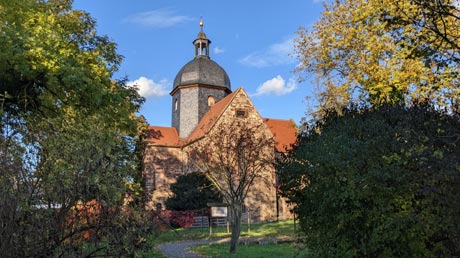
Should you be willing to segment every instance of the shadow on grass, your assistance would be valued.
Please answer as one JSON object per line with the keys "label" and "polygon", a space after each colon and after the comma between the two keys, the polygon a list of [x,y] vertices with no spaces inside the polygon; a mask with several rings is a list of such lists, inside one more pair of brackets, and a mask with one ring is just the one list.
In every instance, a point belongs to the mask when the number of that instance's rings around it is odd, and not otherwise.
{"label": "shadow on grass", "polygon": [[[213,227],[211,236],[210,233],[209,228],[200,228],[178,229],[175,232],[171,230],[165,230],[158,236],[152,236],[151,240],[156,244],[167,242],[207,239],[217,239],[230,237],[230,233],[227,232],[227,227]],[[241,237],[256,237],[291,236],[291,237],[296,235],[294,228],[294,224],[293,220],[287,220],[285,221],[273,222],[257,224],[252,224],[249,226],[246,224],[242,224]]]}

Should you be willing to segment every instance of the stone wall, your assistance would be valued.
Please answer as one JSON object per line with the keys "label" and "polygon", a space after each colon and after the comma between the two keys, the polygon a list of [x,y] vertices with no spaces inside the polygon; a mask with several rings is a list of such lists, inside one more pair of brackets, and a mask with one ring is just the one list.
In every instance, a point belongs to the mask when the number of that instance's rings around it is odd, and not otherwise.
{"label": "stone wall", "polygon": [[[175,96],[178,95],[179,107],[177,111],[173,110],[173,125],[177,130],[180,138],[185,138],[189,136],[199,122],[198,113],[198,109],[199,87],[190,87],[188,88],[179,89]],[[174,112],[178,112],[176,115]]]}
{"label": "stone wall", "polygon": [[[144,160],[144,169],[145,187],[150,199],[149,206],[153,208],[156,203],[160,203],[164,206],[165,200],[171,196],[170,185],[176,182],[177,177],[186,173],[196,171],[189,162],[187,152],[191,146],[178,148],[149,145],[146,150]],[[245,201],[245,205],[251,217],[252,221],[269,221],[277,219],[277,200],[278,202],[278,215],[282,218],[288,218],[292,216],[283,198],[277,199],[276,193],[275,168],[271,167],[263,172],[263,176],[255,180]],[[270,131],[263,121],[259,114],[244,91],[240,91],[232,100],[213,128],[218,128],[220,124],[224,124],[235,119],[240,119],[242,123],[258,125],[261,127],[260,133],[273,137]],[[267,146],[267,151],[275,160],[274,146]],[[244,110],[247,114],[243,117],[238,117],[238,110]],[[202,99],[207,101],[208,92],[203,92]],[[188,96],[195,94],[188,92]],[[205,138],[200,141],[207,141]]]}
{"label": "stone wall", "polygon": [[[226,89],[221,87],[209,87],[204,85],[200,85],[193,85],[179,88],[174,94],[172,100],[172,127],[175,127],[178,133],[181,138],[187,138],[199,123],[201,119],[209,109],[208,102],[208,96],[214,96],[216,103],[228,95]],[[178,107],[176,110],[176,99]]]}
{"label": "stone wall", "polygon": [[145,190],[148,200],[147,207],[155,207],[155,203],[160,203],[164,206],[165,200],[171,196],[170,185],[176,182],[176,178],[180,175],[184,174],[184,165],[186,162],[186,156],[180,148],[166,147],[160,147],[148,145],[144,157],[144,178]]}
{"label": "stone wall", "polygon": [[[250,216],[253,221],[271,221],[276,219],[276,199],[275,176],[275,170],[274,166],[272,166],[264,171],[260,171],[260,177],[256,178],[251,187],[245,202],[246,209],[249,211]],[[265,137],[273,137],[270,131],[263,121],[258,112],[253,105],[249,98],[244,91],[239,91],[230,104],[225,112],[221,117],[216,126],[217,128],[220,122],[223,124],[235,121],[241,120],[241,122],[249,126],[256,126],[260,128],[260,136],[265,135]],[[266,146],[266,153],[274,159],[274,146]],[[245,116],[239,116],[237,111],[245,111]]]}
{"label": "stone wall", "polygon": [[[181,91],[179,90],[177,91],[176,91],[172,97],[172,118],[171,123],[172,127],[176,128],[177,131],[180,135],[180,124],[181,110],[180,106],[181,100]],[[176,104],[177,105],[177,109],[176,106]],[[176,103],[177,100],[177,104]]]}
{"label": "stone wall", "polygon": [[210,106],[208,106],[208,97],[210,96],[214,97],[216,103],[221,100],[228,95],[226,91],[222,89],[210,88],[206,87],[202,87],[199,91],[198,100],[198,115],[199,121],[201,120],[206,113],[210,108]]}

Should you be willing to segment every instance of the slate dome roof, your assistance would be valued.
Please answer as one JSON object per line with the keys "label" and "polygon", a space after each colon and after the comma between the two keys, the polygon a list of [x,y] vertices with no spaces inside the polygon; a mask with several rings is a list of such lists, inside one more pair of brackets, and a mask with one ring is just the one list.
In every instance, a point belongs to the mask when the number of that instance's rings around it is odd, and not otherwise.
{"label": "slate dome roof", "polygon": [[204,24],[200,18],[200,31],[193,43],[195,47],[195,58],[183,66],[176,76],[173,85],[173,92],[177,87],[182,86],[196,84],[201,84],[224,87],[231,91],[231,85],[229,77],[225,70],[215,62],[210,59],[209,54],[211,40],[209,40],[203,30]]}
{"label": "slate dome roof", "polygon": [[219,65],[207,56],[199,55],[192,60],[183,66],[176,76],[174,82],[173,90],[179,86],[195,84],[204,84],[208,85],[225,87],[231,90],[231,85],[229,77],[225,70]]}

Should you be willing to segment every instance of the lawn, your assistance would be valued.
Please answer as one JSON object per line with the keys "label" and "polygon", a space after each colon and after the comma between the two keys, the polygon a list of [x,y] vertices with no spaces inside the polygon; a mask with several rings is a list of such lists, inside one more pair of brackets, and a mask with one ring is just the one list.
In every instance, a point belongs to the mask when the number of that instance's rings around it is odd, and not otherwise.
{"label": "lawn", "polygon": [[[295,250],[293,246],[289,244],[247,245],[241,245],[238,247],[237,254],[232,256],[225,255],[232,255],[227,252],[229,248],[228,244],[214,244],[200,247],[195,247],[197,251],[201,252],[213,257],[293,257]],[[165,242],[204,239],[218,239],[230,237],[226,227],[213,227],[212,234],[210,237],[209,228],[171,229],[166,230],[158,236],[152,236],[151,240],[154,246]],[[286,220],[288,221],[273,222],[258,224],[251,224],[250,228],[245,224],[242,225],[241,238],[245,238],[278,237],[287,236],[291,237],[296,235],[294,228],[294,220]],[[163,257],[158,253],[154,251],[146,256],[148,257]],[[250,256],[253,254],[257,256]]]}
{"label": "lawn", "polygon": [[[213,227],[211,237],[210,235],[209,228],[200,228],[178,229],[174,230],[170,229],[166,230],[152,241],[156,244],[162,243],[164,242],[179,241],[195,239],[217,239],[230,237],[230,233],[227,233],[227,227]],[[272,222],[260,224],[251,224],[249,229],[247,224],[242,224],[241,237],[259,237],[282,236],[295,236],[294,224],[293,220],[285,220],[287,221]]]}

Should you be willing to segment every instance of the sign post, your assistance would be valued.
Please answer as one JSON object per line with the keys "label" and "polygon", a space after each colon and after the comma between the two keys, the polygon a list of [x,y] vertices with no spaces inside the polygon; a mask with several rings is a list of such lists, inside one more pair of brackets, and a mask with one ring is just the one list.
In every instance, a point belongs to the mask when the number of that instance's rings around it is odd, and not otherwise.
{"label": "sign post", "polygon": [[212,219],[215,218],[226,218],[227,224],[227,233],[229,232],[228,217],[228,213],[227,204],[223,203],[210,203],[206,204],[210,207],[211,207],[211,214],[209,223],[210,233],[210,238],[212,234]]}

